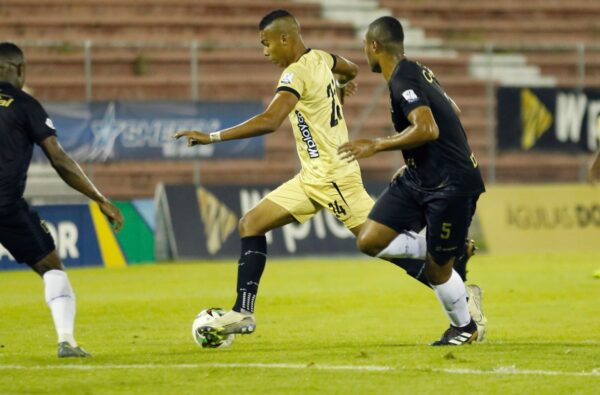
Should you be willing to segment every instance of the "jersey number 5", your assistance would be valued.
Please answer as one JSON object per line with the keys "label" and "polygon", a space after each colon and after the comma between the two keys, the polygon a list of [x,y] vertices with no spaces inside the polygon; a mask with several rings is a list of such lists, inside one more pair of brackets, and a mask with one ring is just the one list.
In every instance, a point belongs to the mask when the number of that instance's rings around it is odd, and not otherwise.
{"label": "jersey number 5", "polygon": [[336,88],[335,81],[332,81],[327,87],[327,97],[331,97],[332,101],[332,108],[331,115],[330,126],[333,127],[337,125],[340,119],[342,119],[341,113],[340,106],[336,104]]}
{"label": "jersey number 5", "polygon": [[440,236],[442,240],[443,239],[446,240],[450,238],[451,232],[452,223],[444,223],[446,222],[442,223],[442,232]]}

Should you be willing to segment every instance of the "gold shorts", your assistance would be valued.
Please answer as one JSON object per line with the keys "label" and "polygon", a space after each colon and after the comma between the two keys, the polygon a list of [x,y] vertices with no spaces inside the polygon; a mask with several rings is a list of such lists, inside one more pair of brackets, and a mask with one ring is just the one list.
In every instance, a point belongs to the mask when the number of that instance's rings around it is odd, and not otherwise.
{"label": "gold shorts", "polygon": [[350,230],[366,222],[369,213],[374,204],[373,200],[364,188],[360,175],[353,174],[332,182],[312,183],[301,181],[299,174],[268,194],[265,198],[284,208],[300,223],[306,222],[322,208],[326,208]]}

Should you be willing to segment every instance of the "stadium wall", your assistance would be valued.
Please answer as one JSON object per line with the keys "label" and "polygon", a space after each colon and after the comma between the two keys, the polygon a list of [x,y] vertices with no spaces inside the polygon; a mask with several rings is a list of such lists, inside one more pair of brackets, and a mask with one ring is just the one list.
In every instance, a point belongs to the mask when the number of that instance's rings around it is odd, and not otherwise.
{"label": "stadium wall", "polygon": [[528,252],[543,253],[572,252],[600,252],[600,189],[588,185],[568,184],[547,185],[498,185],[489,187],[478,203],[478,213],[481,226],[489,252],[507,254]]}

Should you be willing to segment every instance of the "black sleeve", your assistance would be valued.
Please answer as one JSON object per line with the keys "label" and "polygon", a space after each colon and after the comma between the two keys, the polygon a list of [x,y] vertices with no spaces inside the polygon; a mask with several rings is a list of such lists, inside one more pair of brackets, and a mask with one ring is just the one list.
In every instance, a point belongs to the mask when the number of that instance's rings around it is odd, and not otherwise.
{"label": "black sleeve", "polygon": [[293,88],[286,86],[281,86],[276,89],[276,92],[283,91],[285,91],[294,94],[300,101],[301,96],[300,93]]}
{"label": "black sleeve", "polygon": [[421,87],[420,81],[414,77],[403,77],[394,79],[392,83],[392,90],[394,99],[402,110],[406,118],[410,112],[416,108],[422,106],[430,106],[426,94]]}
{"label": "black sleeve", "polygon": [[56,131],[52,121],[44,109],[38,101],[30,97],[24,104],[22,111],[24,112],[24,116],[26,120],[27,132],[32,140],[39,145],[45,138],[56,135]]}
{"label": "black sleeve", "polygon": [[330,53],[331,56],[333,60],[333,64],[331,68],[332,71],[335,67],[337,63],[337,56],[334,54]]}

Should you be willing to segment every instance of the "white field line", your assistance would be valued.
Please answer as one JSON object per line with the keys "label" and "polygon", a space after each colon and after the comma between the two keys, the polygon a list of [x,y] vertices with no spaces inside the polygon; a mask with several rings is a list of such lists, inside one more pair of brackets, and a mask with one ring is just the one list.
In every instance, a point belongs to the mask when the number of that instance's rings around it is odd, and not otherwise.
{"label": "white field line", "polygon": [[16,365],[0,365],[0,371],[5,370],[86,370],[153,369],[191,369],[214,368],[248,368],[271,369],[315,370],[336,371],[359,371],[382,372],[390,371],[405,372],[436,372],[449,374],[470,375],[495,375],[556,376],[600,377],[600,369],[594,369],[590,371],[562,371],[519,369],[512,366],[496,368],[492,370],[484,370],[464,368],[429,368],[407,367],[398,367],[375,365],[322,365],[316,364],[254,363],[204,363],[200,364],[124,364],[90,365],[69,364],[61,365],[36,365],[32,366]]}
{"label": "white field line", "polygon": [[41,365],[35,366],[13,365],[0,365],[0,370],[45,370],[60,369],[87,370],[130,369],[190,369],[213,368],[252,368],[275,369],[294,369],[299,370],[306,369],[338,371],[390,371],[395,369],[393,367],[385,366],[368,365],[364,366],[356,365],[330,365],[308,364],[295,364],[273,363],[269,364],[263,363],[202,363],[200,364],[140,364],[76,365],[72,364],[66,365]]}
{"label": "white field line", "polygon": [[567,376],[600,377],[600,369],[594,369],[591,371],[582,371],[578,372],[572,371],[555,371],[531,369],[518,369],[510,366],[508,367],[498,367],[492,370],[483,370],[464,368],[434,368],[426,369],[431,371],[451,374],[476,375],[530,375],[553,376]]}

